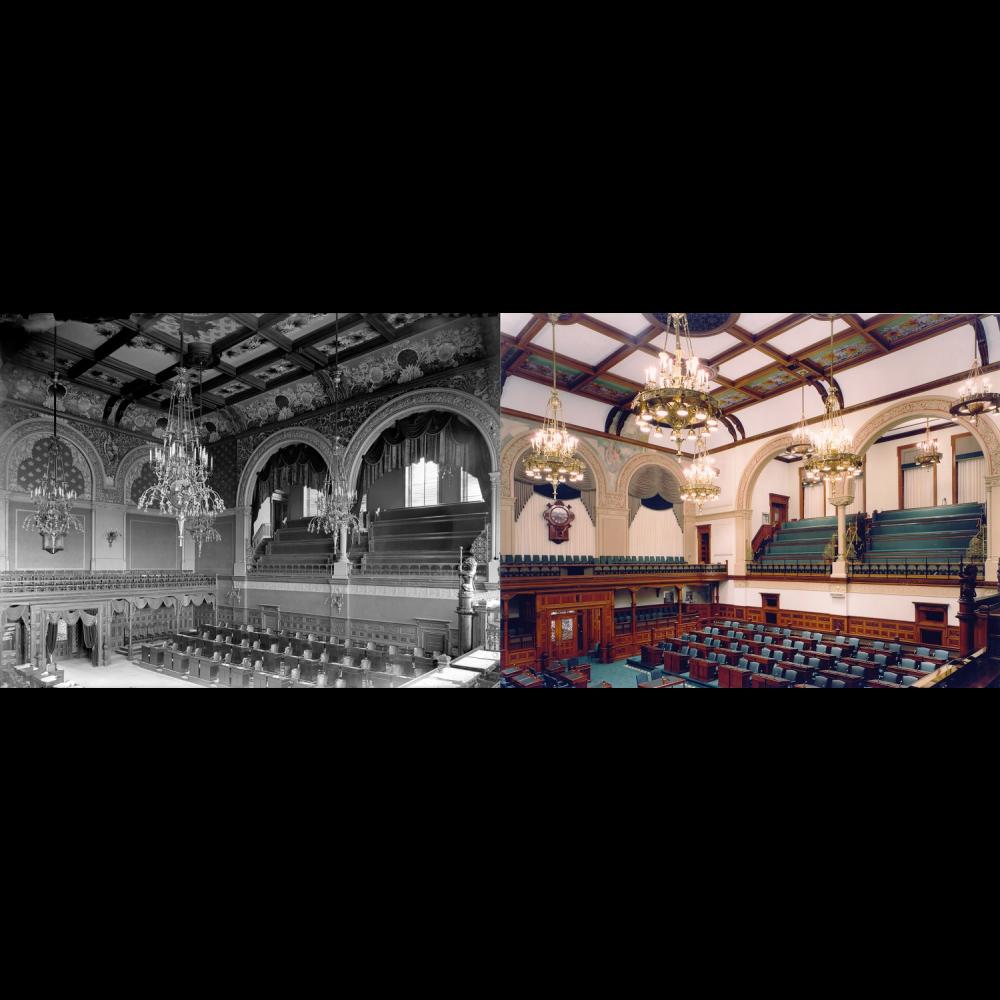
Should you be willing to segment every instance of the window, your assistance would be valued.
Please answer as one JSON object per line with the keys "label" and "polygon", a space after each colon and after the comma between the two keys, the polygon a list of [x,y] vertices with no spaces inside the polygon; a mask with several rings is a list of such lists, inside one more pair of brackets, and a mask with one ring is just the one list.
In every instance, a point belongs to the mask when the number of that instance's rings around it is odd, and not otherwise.
{"label": "window", "polygon": [[461,480],[461,502],[481,502],[483,499],[479,480],[474,476],[463,469],[460,470]]}
{"label": "window", "polygon": [[406,507],[423,507],[439,504],[439,469],[438,464],[421,459],[420,463],[415,463],[406,469]]}
{"label": "window", "polygon": [[319,502],[322,495],[321,491],[306,487],[303,489],[303,516],[309,518],[314,517],[318,514]]}

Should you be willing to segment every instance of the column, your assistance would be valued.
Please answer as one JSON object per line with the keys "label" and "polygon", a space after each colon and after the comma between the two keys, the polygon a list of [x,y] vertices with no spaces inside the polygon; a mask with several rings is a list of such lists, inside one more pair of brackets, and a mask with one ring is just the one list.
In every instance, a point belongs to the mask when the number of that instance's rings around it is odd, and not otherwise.
{"label": "column", "polygon": [[684,502],[683,509],[684,526],[683,531],[683,555],[686,562],[693,564],[698,562],[697,543],[697,512],[695,504],[691,502]]}
{"label": "column", "polygon": [[350,576],[351,564],[348,552],[348,529],[346,525],[341,525],[339,531],[339,553],[336,561],[334,565],[332,576],[337,579],[348,579]]}
{"label": "column", "polygon": [[8,498],[5,491],[0,491],[0,571],[7,571],[11,568],[8,563],[7,543],[8,529]]}
{"label": "column", "polygon": [[236,507],[235,512],[234,526],[235,546],[235,555],[234,576],[239,577],[246,577],[247,571],[248,549],[252,541],[250,534],[251,525],[249,512],[246,507]]}
{"label": "column", "polygon": [[841,477],[831,484],[833,494],[830,500],[837,512],[837,536],[838,546],[837,555],[832,568],[832,577],[842,579],[847,577],[846,508],[854,502],[854,494],[853,489],[854,479],[850,477]]}
{"label": "column", "polygon": [[986,494],[987,536],[985,571],[985,581],[990,582],[997,581],[1000,570],[1000,524],[995,523],[994,519],[1000,517],[1000,475],[996,476],[987,476],[985,480]]}
{"label": "column", "polygon": [[632,634],[634,639],[636,631],[637,606],[636,597],[637,595],[635,589],[630,589],[632,618]]}
{"label": "column", "polygon": [[752,510],[736,510],[734,514],[734,549],[733,560],[730,571],[733,576],[745,576],[747,563],[752,554],[749,550],[752,542]]}
{"label": "column", "polygon": [[500,536],[500,472],[490,472],[491,494],[489,534],[489,549],[488,582],[492,584],[499,584]]}
{"label": "column", "polygon": [[510,599],[506,598],[502,598],[502,641],[501,648],[505,653],[509,651],[509,632],[508,628]]}

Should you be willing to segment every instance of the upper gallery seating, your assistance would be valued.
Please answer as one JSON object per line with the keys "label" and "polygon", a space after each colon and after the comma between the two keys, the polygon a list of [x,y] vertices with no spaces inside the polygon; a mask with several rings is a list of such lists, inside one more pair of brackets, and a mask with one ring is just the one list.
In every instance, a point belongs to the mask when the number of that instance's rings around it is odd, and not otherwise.
{"label": "upper gallery seating", "polygon": [[489,505],[485,502],[455,503],[424,507],[383,510],[372,526],[370,533],[371,541],[367,561],[371,563],[392,563],[404,560],[414,563],[456,562],[459,548],[470,549],[489,521]]}
{"label": "upper gallery seating", "polygon": [[682,556],[603,556],[558,554],[540,555],[507,554],[502,558],[506,565],[524,564],[589,565],[642,564],[647,565],[651,563],[658,565],[686,563]]}
{"label": "upper gallery seating", "polygon": [[310,533],[308,529],[309,518],[287,522],[286,526],[276,530],[274,537],[268,544],[267,553],[257,559],[256,564],[259,568],[329,563],[334,559],[336,548],[336,539],[328,535]]}
{"label": "upper gallery seating", "polygon": [[[822,563],[824,559],[824,550],[832,537],[837,533],[837,517],[821,517],[789,522],[782,526],[770,544],[765,554],[758,561],[765,564],[776,563]],[[848,515],[847,520],[848,528],[856,522],[856,515]]]}
{"label": "upper gallery seating", "polygon": [[867,563],[906,562],[961,562],[985,515],[984,505],[976,503],[880,512],[872,516],[869,545],[863,561]]}

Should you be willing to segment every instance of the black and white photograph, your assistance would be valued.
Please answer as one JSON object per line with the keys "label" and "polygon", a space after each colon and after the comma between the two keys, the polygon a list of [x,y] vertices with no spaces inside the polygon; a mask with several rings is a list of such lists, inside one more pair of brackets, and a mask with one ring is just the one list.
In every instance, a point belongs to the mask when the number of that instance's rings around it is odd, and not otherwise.
{"label": "black and white photograph", "polygon": [[272,688],[446,689],[498,687],[500,627],[499,560],[500,346],[498,313],[71,313],[0,314],[0,612],[3,688]]}

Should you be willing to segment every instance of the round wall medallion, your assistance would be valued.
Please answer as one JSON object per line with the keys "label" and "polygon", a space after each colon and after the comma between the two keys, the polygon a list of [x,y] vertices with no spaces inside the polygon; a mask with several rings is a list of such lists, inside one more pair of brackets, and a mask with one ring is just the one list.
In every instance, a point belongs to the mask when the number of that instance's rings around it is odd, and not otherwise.
{"label": "round wall medallion", "polygon": [[[686,313],[691,337],[707,337],[723,331],[734,325],[739,317],[740,313]],[[660,329],[666,329],[671,313],[642,313],[650,324]]]}

